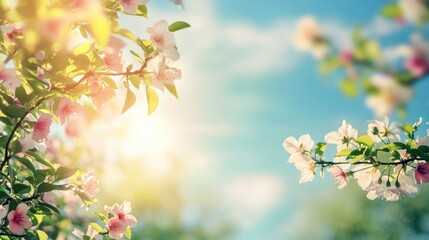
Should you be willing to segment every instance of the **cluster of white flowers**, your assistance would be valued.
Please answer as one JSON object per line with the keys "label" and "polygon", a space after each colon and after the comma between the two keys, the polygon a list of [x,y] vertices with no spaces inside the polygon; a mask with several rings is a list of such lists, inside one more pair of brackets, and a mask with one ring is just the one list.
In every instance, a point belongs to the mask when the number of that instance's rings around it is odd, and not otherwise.
{"label": "cluster of white flowers", "polygon": [[[358,136],[358,131],[345,121],[338,130],[326,134],[324,142],[317,143],[314,149],[315,143],[308,134],[302,135],[298,140],[293,137],[286,138],[283,143],[283,147],[290,155],[289,160],[301,173],[300,183],[308,182],[314,179],[316,167],[320,166],[322,172],[326,170],[331,173],[339,189],[348,185],[350,178],[354,178],[362,189],[367,192],[367,197],[372,200],[379,198],[389,201],[396,201],[405,196],[411,196],[418,192],[418,184],[429,182],[429,157],[429,135],[414,137],[414,133],[422,123],[422,119],[413,125],[409,124],[401,126],[395,123],[389,124],[389,118],[385,117],[384,121],[375,120],[368,123],[367,135]],[[337,145],[337,153],[332,161],[326,161],[323,155],[327,144]],[[402,143],[400,134],[401,130],[409,137]]]}

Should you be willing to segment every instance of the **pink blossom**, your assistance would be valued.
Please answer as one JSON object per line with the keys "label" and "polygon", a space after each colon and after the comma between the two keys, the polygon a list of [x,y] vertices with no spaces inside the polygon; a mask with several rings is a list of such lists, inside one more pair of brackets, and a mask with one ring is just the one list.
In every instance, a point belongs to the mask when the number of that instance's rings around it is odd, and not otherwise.
{"label": "pink blossom", "polygon": [[72,101],[68,98],[62,98],[60,102],[57,109],[56,114],[60,119],[61,124],[65,124],[64,123],[67,117],[75,113],[80,112],[81,108],[81,105],[77,103]]}
{"label": "pink blossom", "polygon": [[22,235],[25,233],[25,229],[29,229],[32,225],[32,223],[30,219],[27,215],[28,210],[28,206],[24,203],[20,203],[17,207],[16,210],[11,211],[8,215],[9,224],[9,228],[11,232],[18,235]]}
{"label": "pink blossom", "polygon": [[115,37],[116,36],[111,36],[109,40],[109,42],[105,50],[105,51],[107,54],[116,55],[120,54],[122,50],[125,46],[125,42],[119,38]]}
{"label": "pink blossom", "polygon": [[166,57],[174,61],[178,60],[180,56],[176,48],[175,38],[174,37],[173,33],[169,31],[167,22],[165,20],[161,20],[153,25],[153,26],[148,28],[147,31],[150,35],[150,39],[155,47],[156,47],[158,51]]}
{"label": "pink blossom", "polygon": [[21,85],[21,81],[16,77],[16,69],[14,68],[5,68],[4,64],[2,63],[0,63],[0,81],[5,88],[14,90]]}
{"label": "pink blossom", "polygon": [[18,36],[22,35],[22,28],[23,28],[21,24],[16,24],[12,25],[4,25],[0,26],[0,30],[4,33],[6,37],[11,43],[16,44],[15,37]]}
{"label": "pink blossom", "polygon": [[176,5],[180,5],[182,8],[182,9],[186,8],[184,6],[183,0],[170,0]]}
{"label": "pink blossom", "polygon": [[121,54],[108,54],[106,53],[103,58],[104,61],[107,67],[111,70],[115,72],[122,72],[123,66],[122,62],[122,58]]}
{"label": "pink blossom", "polygon": [[89,79],[89,83],[91,91],[90,98],[91,96],[92,101],[96,108],[101,109],[106,102],[110,99],[115,96],[115,94],[114,90],[108,87],[106,87],[102,86],[102,83],[100,79],[95,77],[93,77]]}
{"label": "pink blossom", "polygon": [[337,166],[334,166],[328,170],[333,176],[335,181],[338,185],[338,189],[340,189],[346,186],[349,182],[347,175],[347,174],[341,167]]}
{"label": "pink blossom", "polygon": [[49,204],[53,206],[56,206],[56,197],[54,192],[52,191],[50,192],[46,192],[42,195],[41,200],[41,201]]}
{"label": "pink blossom", "polygon": [[125,201],[120,205],[116,203],[112,206],[111,207],[105,206],[104,208],[107,212],[112,214],[118,219],[119,219],[122,224],[126,226],[133,227],[136,225],[137,221],[135,217],[129,214],[127,214],[131,212],[131,204],[129,201]]}
{"label": "pink blossom", "polygon": [[32,137],[34,141],[40,142],[46,140],[48,135],[49,135],[50,129],[50,127],[52,123],[52,116],[48,114],[44,113],[39,117],[33,128],[33,133]]}
{"label": "pink blossom", "polygon": [[130,14],[134,14],[137,10],[139,5],[143,5],[147,3],[147,0],[119,0],[120,5],[123,7],[125,12]]}
{"label": "pink blossom", "polygon": [[82,184],[82,188],[84,192],[88,197],[88,198],[93,199],[95,196],[99,191],[99,183],[100,183],[93,174],[92,172],[86,172],[81,178]]}
{"label": "pink blossom", "polygon": [[81,118],[75,117],[71,117],[73,118],[69,118],[67,125],[65,130],[68,137],[78,137],[81,133],[82,125],[84,124]]}
{"label": "pink blossom", "polygon": [[419,163],[416,168],[414,172],[415,179],[417,184],[426,183],[428,183],[429,181],[429,163],[423,162],[425,163]]}
{"label": "pink blossom", "polygon": [[298,21],[294,35],[293,44],[295,48],[301,51],[311,52],[315,58],[319,59],[324,58],[327,54],[329,50],[328,46],[325,41],[324,33],[316,20],[311,16],[307,16],[302,18]]}
{"label": "pink blossom", "polygon": [[107,227],[109,231],[109,235],[114,239],[118,239],[122,238],[127,228],[126,226],[122,224],[121,220],[116,217],[112,218],[107,221]]}
{"label": "pink blossom", "polygon": [[40,21],[39,30],[39,32],[44,39],[50,41],[50,42],[54,42],[58,40],[63,37],[64,37],[66,31],[69,24],[70,23],[68,18],[63,17],[67,15],[58,15],[60,16],[51,15]]}
{"label": "pink blossom", "polygon": [[174,80],[180,79],[182,75],[181,74],[181,70],[176,68],[171,68],[167,66],[165,62],[166,58],[162,58],[164,59],[159,63],[157,73],[156,71],[155,76],[153,80],[153,85],[157,88],[161,90],[164,90],[164,86],[167,85],[174,85]]}
{"label": "pink blossom", "polygon": [[342,51],[340,55],[340,59],[341,63],[345,65],[349,65],[353,62],[354,58],[353,53],[350,51]]}
{"label": "pink blossom", "polygon": [[425,56],[422,54],[420,53],[416,53],[418,54],[415,54],[411,57],[407,59],[405,63],[405,67],[412,75],[416,77],[420,77],[427,73],[429,70],[429,63]]}
{"label": "pink blossom", "polygon": [[36,148],[39,152],[43,152],[46,150],[46,146],[44,142],[38,142],[33,140],[33,134],[31,133],[26,135],[25,136],[18,139],[21,145],[21,151],[24,153],[28,151],[29,150]]}

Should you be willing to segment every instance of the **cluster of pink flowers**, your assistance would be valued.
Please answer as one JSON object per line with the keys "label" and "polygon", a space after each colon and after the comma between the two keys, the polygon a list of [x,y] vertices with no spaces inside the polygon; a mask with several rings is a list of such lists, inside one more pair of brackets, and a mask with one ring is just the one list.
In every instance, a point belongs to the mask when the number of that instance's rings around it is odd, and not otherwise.
{"label": "cluster of pink flowers", "polygon": [[128,214],[131,212],[131,204],[129,201],[125,201],[120,205],[116,203],[112,207],[106,206],[104,208],[106,212],[114,216],[108,220],[106,225],[109,231],[110,236],[115,239],[121,238],[124,234],[128,227],[132,228],[136,226],[137,222],[136,218],[132,215]]}
{"label": "cluster of pink flowers", "polygon": [[77,229],[74,229],[73,234],[80,239],[84,239],[85,235],[93,239],[97,240],[102,239],[102,235],[106,235],[108,234],[111,238],[115,239],[119,239],[123,237],[128,228],[132,228],[136,226],[137,222],[136,218],[133,215],[129,214],[131,211],[131,205],[129,201],[125,201],[120,205],[116,203],[112,207],[107,206],[103,207],[110,217],[106,222],[107,232],[98,232],[91,226],[88,227],[86,234],[81,231]]}
{"label": "cluster of pink flowers", "polygon": [[[383,121],[375,120],[368,123],[367,135],[363,136],[367,144],[372,144],[371,147],[362,147],[362,140],[358,136],[358,131],[345,121],[343,121],[342,126],[336,131],[328,133],[325,137],[325,141],[320,145],[333,144],[337,146],[337,153],[332,162],[325,161],[322,153],[318,153],[314,148],[314,142],[308,134],[301,136],[298,140],[292,137],[286,138],[283,144],[284,149],[290,154],[289,162],[294,163],[296,168],[301,172],[300,183],[308,182],[314,179],[316,166],[320,166],[327,169],[332,175],[339,188],[345,187],[349,182],[351,177],[355,179],[360,187],[367,192],[367,197],[372,200],[376,198],[380,198],[390,201],[396,201],[405,196],[415,195],[418,191],[418,184],[429,182],[429,164],[426,159],[422,159],[419,157],[411,158],[411,154],[404,149],[397,149],[398,158],[392,158],[391,152],[387,151],[374,151],[376,154],[375,160],[367,159],[363,153],[352,160],[349,160],[348,156],[351,152],[363,150],[366,151],[385,149],[391,146],[402,146],[400,136],[400,126],[395,123],[389,124],[389,118],[385,117]],[[429,133],[423,137],[418,136],[416,140],[410,139],[405,143],[415,144],[415,148],[422,146],[429,146]],[[422,120],[420,117],[420,121],[414,124],[412,128],[416,129],[421,125]]]}

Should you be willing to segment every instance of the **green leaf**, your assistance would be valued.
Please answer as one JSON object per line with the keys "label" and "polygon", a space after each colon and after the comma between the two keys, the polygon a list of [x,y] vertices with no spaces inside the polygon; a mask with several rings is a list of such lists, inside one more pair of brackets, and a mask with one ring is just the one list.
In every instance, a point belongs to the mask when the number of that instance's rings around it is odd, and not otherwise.
{"label": "green leaf", "polygon": [[54,190],[58,190],[62,188],[62,187],[66,185],[56,185],[44,182],[42,183],[38,186],[37,192],[39,193],[50,192]]}
{"label": "green leaf", "polygon": [[365,135],[361,136],[356,139],[355,138],[355,142],[368,146],[370,148],[372,148],[374,146],[374,142],[372,138],[368,135]]}
{"label": "green leaf", "polygon": [[381,51],[378,42],[374,41],[367,41],[365,45],[365,51],[367,56],[372,60],[376,60],[380,59],[381,55]]}
{"label": "green leaf", "polygon": [[18,105],[0,105],[1,111],[6,115],[9,117],[14,118],[21,118],[25,113],[25,108],[17,106]]}
{"label": "green leaf", "polygon": [[395,150],[408,149],[409,149],[408,145],[405,144],[401,142],[395,142],[392,144],[396,147]]}
{"label": "green leaf", "polygon": [[328,57],[324,58],[318,68],[319,72],[322,74],[328,74],[332,72],[341,66],[341,62],[339,58],[330,56],[331,57]]}
{"label": "green leaf", "polygon": [[83,54],[81,54],[72,58],[73,62],[77,69],[82,70],[88,70],[91,65],[91,64],[90,60],[88,56]]}
{"label": "green leaf", "polygon": [[402,18],[402,10],[400,6],[398,4],[394,3],[392,4],[387,5],[381,10],[381,14],[386,17],[394,19]]}
{"label": "green leaf", "polygon": [[74,175],[76,173],[77,169],[70,168],[64,167],[59,167],[56,172],[56,176],[55,181],[59,181],[70,177]]}
{"label": "green leaf", "polygon": [[322,156],[325,150],[326,150],[327,144],[323,142],[319,142],[318,144],[317,142],[316,149],[316,154],[319,154],[317,155]]}
{"label": "green leaf", "polygon": [[358,94],[358,89],[355,81],[350,79],[348,79],[341,81],[339,84],[339,86],[341,90],[346,96],[351,97],[356,97]]}
{"label": "green leaf", "polygon": [[93,229],[99,233],[102,233],[106,231],[101,227],[101,226],[96,223],[92,222],[91,224],[90,222],[90,227],[91,225]]}
{"label": "green leaf", "polygon": [[84,41],[86,42],[78,46],[73,49],[73,53],[75,56],[83,54],[86,54],[92,49],[93,43],[92,41]]}
{"label": "green leaf", "polygon": [[422,145],[418,147],[418,150],[423,151],[421,152],[429,153],[429,146],[423,145]]}
{"label": "green leaf", "polygon": [[146,17],[147,19],[147,14],[148,14],[146,5],[139,5],[137,12],[136,10],[136,15]]}
{"label": "green leaf", "polygon": [[362,154],[360,155],[359,155],[355,157],[350,160],[350,164],[353,164],[358,162],[362,160],[363,158],[364,160],[364,155]]}
{"label": "green leaf", "polygon": [[48,236],[44,231],[40,230],[36,230],[37,236],[39,240],[48,240],[49,238]]}
{"label": "green leaf", "polygon": [[14,159],[15,159],[25,166],[32,172],[35,177],[36,174],[36,170],[33,164],[30,160],[26,159],[27,158],[14,157]]}
{"label": "green leaf", "polygon": [[336,154],[336,158],[337,157],[349,156],[350,154],[350,152],[351,154],[353,150],[351,149],[344,149],[342,150]]}
{"label": "green leaf", "polygon": [[112,78],[108,77],[104,77],[103,80],[108,86],[108,87],[113,89],[117,89],[117,86],[115,82]]}
{"label": "green leaf", "polygon": [[130,53],[137,57],[137,58],[142,59],[142,57],[140,56],[141,55],[136,52],[132,50],[130,50]]}
{"label": "green leaf", "polygon": [[128,87],[125,101],[122,111],[122,113],[124,113],[132,106],[133,106],[136,101],[136,97],[134,93],[133,93]]}
{"label": "green leaf", "polygon": [[425,153],[419,149],[410,149],[406,151],[408,152],[407,153],[411,154],[412,156],[416,156],[421,158],[422,159],[426,160],[429,159],[429,155]]}
{"label": "green leaf", "polygon": [[100,13],[101,14],[96,14],[90,17],[89,21],[89,25],[91,32],[92,35],[97,42],[100,48],[104,48],[108,43],[110,38],[110,34],[111,26],[110,22],[105,16]]}
{"label": "green leaf", "polygon": [[3,201],[9,198],[11,196],[9,194],[4,191],[0,191],[0,201]]}
{"label": "green leaf", "polygon": [[40,207],[41,206],[44,206],[46,208],[52,210],[50,211],[57,213],[55,214],[60,214],[60,212],[56,207],[51,205],[47,203],[41,202],[39,202]]}
{"label": "green leaf", "polygon": [[140,77],[136,76],[137,75],[132,75],[131,77],[130,75],[128,79],[131,81],[132,84],[135,88],[139,89],[139,88],[141,81]]}
{"label": "green leaf", "polygon": [[183,21],[177,21],[173,23],[168,27],[168,28],[170,32],[174,32],[179,30],[191,27],[189,24]]}
{"label": "green leaf", "polygon": [[124,234],[127,238],[127,239],[131,239],[132,235],[131,228],[129,227],[128,226]]}
{"label": "green leaf", "polygon": [[103,222],[107,220],[106,216],[103,214],[99,212],[94,212],[94,215],[98,217],[102,222],[103,220]]}
{"label": "green leaf", "polygon": [[149,115],[155,111],[157,107],[158,103],[158,96],[156,92],[152,89],[150,87],[146,87],[146,94],[148,106],[148,115]]}
{"label": "green leaf", "polygon": [[171,94],[178,99],[178,94],[176,88],[174,84],[167,84],[163,86],[165,86],[165,87],[170,93]]}
{"label": "green leaf", "polygon": [[47,160],[42,157],[36,152],[28,151],[27,153],[34,158],[34,160],[50,168],[50,169],[54,170],[54,166]]}
{"label": "green leaf", "polygon": [[402,129],[405,133],[410,139],[414,139],[414,130],[413,126],[409,123],[406,124],[401,127]]}
{"label": "green leaf", "polygon": [[31,187],[25,184],[20,183],[16,183],[14,184],[13,185],[13,190],[14,194],[25,194],[31,192]]}

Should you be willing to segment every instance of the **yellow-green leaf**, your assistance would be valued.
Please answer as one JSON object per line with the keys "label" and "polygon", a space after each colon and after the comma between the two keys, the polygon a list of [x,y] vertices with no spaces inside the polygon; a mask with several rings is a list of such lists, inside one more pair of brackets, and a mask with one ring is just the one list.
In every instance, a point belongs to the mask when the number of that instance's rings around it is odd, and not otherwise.
{"label": "yellow-green leaf", "polygon": [[152,89],[150,87],[146,87],[146,91],[148,107],[148,115],[149,115],[155,111],[157,107],[158,103],[158,96],[156,92]]}
{"label": "yellow-green leaf", "polygon": [[357,142],[357,143],[365,145],[371,148],[372,147],[374,146],[374,142],[372,138],[368,135],[365,135],[361,136],[356,139],[355,138],[355,142]]}
{"label": "yellow-green leaf", "polygon": [[91,223],[90,224],[94,230],[98,232],[99,233],[104,232],[104,229],[96,223],[93,222]]}
{"label": "yellow-green leaf", "polygon": [[164,85],[169,92],[178,99],[178,94],[175,86],[174,83],[172,84],[168,84]]}
{"label": "yellow-green leaf", "polygon": [[133,106],[136,101],[136,97],[134,93],[129,89],[127,89],[127,92],[125,101],[122,111],[122,113],[125,113],[129,108]]}
{"label": "yellow-green leaf", "polygon": [[191,27],[190,24],[187,23],[183,21],[177,21],[173,23],[168,27],[168,28],[170,32],[174,32],[182,29]]}
{"label": "yellow-green leaf", "polygon": [[356,97],[358,94],[358,89],[356,85],[356,82],[352,80],[348,79],[345,80],[340,82],[340,88],[341,90],[346,96],[351,97]]}
{"label": "yellow-green leaf", "polygon": [[110,36],[110,32],[111,26],[109,20],[104,16],[100,14],[91,17],[91,18],[89,22],[91,31],[91,33],[96,41],[97,41],[98,45],[100,48],[104,48],[108,43]]}
{"label": "yellow-green leaf", "polygon": [[37,235],[39,240],[48,240],[49,238],[47,234],[43,231],[39,230],[36,230]]}
{"label": "yellow-green leaf", "polygon": [[128,226],[124,234],[127,238],[127,239],[131,239],[132,235],[131,228],[129,227]]}
{"label": "yellow-green leaf", "polygon": [[358,162],[362,160],[363,158],[364,160],[364,155],[362,154],[360,155],[359,155],[353,158],[350,162],[350,164],[353,164]]}
{"label": "yellow-green leaf", "polygon": [[342,150],[336,154],[336,157],[340,157],[347,156],[354,150],[351,149],[344,149]]}

